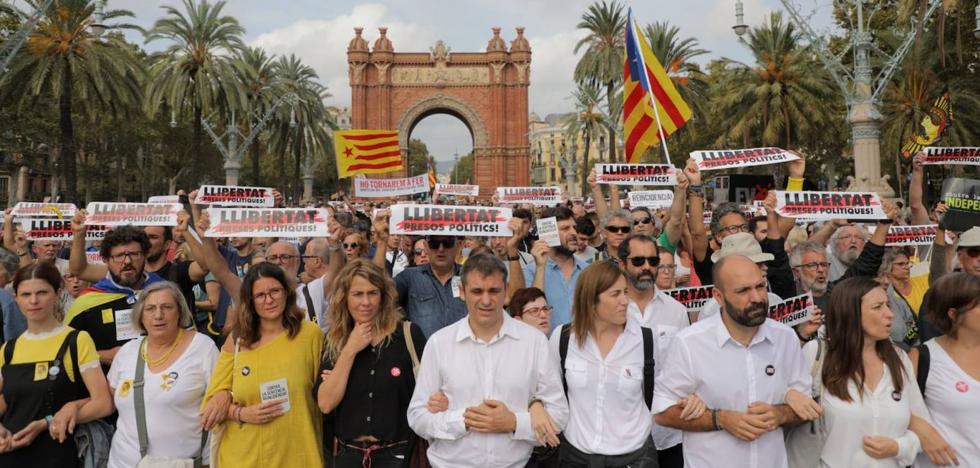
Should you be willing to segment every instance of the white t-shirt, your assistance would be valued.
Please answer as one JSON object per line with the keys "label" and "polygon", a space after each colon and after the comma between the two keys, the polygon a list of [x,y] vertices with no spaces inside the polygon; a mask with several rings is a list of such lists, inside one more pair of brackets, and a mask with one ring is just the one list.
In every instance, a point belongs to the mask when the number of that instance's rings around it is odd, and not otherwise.
{"label": "white t-shirt", "polygon": [[326,294],[324,280],[323,276],[313,280],[308,283],[299,285],[296,290],[296,305],[305,311],[305,318],[309,319],[308,305],[305,296],[304,289],[308,289],[313,305],[316,322],[324,333],[329,329],[329,306]]}
{"label": "white t-shirt", "polygon": [[[198,455],[200,448],[201,427],[199,409],[219,353],[212,339],[196,332],[190,344],[170,367],[159,374],[151,372],[147,367],[144,371],[144,397],[148,444],[147,455],[153,455],[180,458],[192,458]],[[140,459],[133,386],[137,357],[142,342],[145,337],[139,337],[123,345],[116,356],[107,376],[119,416],[116,430],[112,439],[108,468],[131,468],[137,465]],[[205,450],[205,465],[209,461]]]}
{"label": "white t-shirt", "polygon": [[[933,419],[933,425],[956,452],[961,467],[980,466],[980,388],[980,381],[974,379],[961,368],[934,339],[926,343],[930,351],[930,367],[924,394],[925,403]],[[920,453],[916,462],[917,467],[933,467],[926,454]]]}

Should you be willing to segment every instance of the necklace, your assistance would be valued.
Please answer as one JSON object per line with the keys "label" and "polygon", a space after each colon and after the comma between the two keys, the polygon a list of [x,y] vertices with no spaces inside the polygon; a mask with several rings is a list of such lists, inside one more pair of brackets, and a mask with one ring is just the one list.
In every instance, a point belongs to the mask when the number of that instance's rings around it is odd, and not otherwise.
{"label": "necklace", "polygon": [[178,334],[172,345],[169,348],[162,356],[156,359],[150,359],[148,353],[146,340],[143,341],[141,352],[146,363],[150,366],[155,366],[164,362],[167,360],[176,348],[182,337],[183,329],[179,329]]}

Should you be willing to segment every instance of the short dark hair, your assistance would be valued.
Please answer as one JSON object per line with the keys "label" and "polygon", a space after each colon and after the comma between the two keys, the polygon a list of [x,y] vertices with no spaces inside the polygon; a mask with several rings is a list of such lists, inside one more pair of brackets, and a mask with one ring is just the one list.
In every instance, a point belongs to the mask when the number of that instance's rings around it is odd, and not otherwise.
{"label": "short dark hair", "polygon": [[509,314],[513,317],[520,317],[523,313],[523,307],[527,304],[539,298],[546,298],[545,294],[542,290],[535,287],[525,288],[517,290],[512,296],[508,308]]}
{"label": "short dark hair", "polygon": [[575,230],[577,234],[579,234],[591,237],[595,234],[596,230],[595,224],[585,216],[576,220]]}
{"label": "short dark hair", "polygon": [[542,214],[541,218],[555,217],[557,221],[563,221],[571,219],[574,219],[574,215],[570,208],[566,206],[557,206],[552,208],[546,209]]}
{"label": "short dark hair", "polygon": [[630,212],[633,213],[639,212],[643,212],[652,217],[653,215],[652,213],[647,207],[643,206],[637,206],[639,207],[635,207],[631,208]]}
{"label": "short dark hair", "polygon": [[[962,322],[965,313],[977,306],[980,301],[980,277],[964,272],[958,272],[945,275],[930,286],[925,295],[923,303],[926,307],[925,314],[927,319],[933,323],[941,332],[955,339],[959,326]],[[949,313],[950,309],[955,310],[952,318]]]}
{"label": "short dark hair", "polygon": [[758,223],[763,222],[767,222],[767,216],[753,216],[749,221],[749,226],[750,232],[754,233],[757,229]]}
{"label": "short dark hair", "polygon": [[533,215],[531,211],[527,209],[523,208],[517,208],[512,211],[512,217],[521,219],[525,220],[529,222],[533,221]]}
{"label": "short dark hair", "polygon": [[108,260],[111,251],[115,246],[123,245],[135,242],[139,243],[141,252],[145,254],[150,249],[150,244],[147,236],[142,229],[131,225],[127,225],[112,229],[106,233],[100,248],[100,255],[103,260]]}
{"label": "short dark hair", "polygon": [[648,242],[654,245],[655,249],[655,255],[659,255],[659,248],[652,238],[646,235],[640,234],[631,234],[621,243],[618,249],[618,257],[624,262],[630,255],[630,243],[635,240],[643,242]]}
{"label": "short dark hair", "polygon": [[475,271],[486,277],[498,272],[502,274],[506,285],[508,275],[507,268],[499,258],[489,253],[482,252],[468,257],[462,268],[461,275],[462,284],[465,286],[470,273]]}
{"label": "short dark hair", "polygon": [[722,230],[721,222],[721,218],[729,214],[738,214],[744,218],[745,216],[739,205],[733,202],[726,202],[721,204],[712,211],[712,217],[710,223],[710,232],[712,235],[716,235]]}

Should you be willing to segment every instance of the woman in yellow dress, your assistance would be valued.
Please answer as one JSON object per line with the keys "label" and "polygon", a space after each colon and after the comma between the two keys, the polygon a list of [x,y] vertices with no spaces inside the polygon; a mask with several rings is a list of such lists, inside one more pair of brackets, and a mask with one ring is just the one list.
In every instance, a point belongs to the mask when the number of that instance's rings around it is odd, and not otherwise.
{"label": "woman in yellow dress", "polygon": [[315,468],[323,466],[321,443],[321,416],[313,391],[323,345],[322,333],[317,325],[304,319],[304,312],[296,306],[295,288],[279,266],[264,262],[249,270],[242,282],[237,307],[237,319],[230,338],[224,344],[203,403],[204,426],[210,427],[215,415],[223,420],[218,451],[211,457],[212,465],[219,468],[236,467],[302,467]]}

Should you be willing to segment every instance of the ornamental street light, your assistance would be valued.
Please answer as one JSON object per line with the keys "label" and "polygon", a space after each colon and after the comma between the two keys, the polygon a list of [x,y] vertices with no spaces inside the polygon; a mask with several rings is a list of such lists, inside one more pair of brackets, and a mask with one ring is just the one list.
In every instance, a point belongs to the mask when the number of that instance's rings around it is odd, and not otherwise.
{"label": "ornamental street light", "polygon": [[[831,52],[825,40],[812,29],[808,18],[804,17],[789,0],[780,0],[795,25],[808,39],[812,48],[840,89],[849,111],[848,120],[851,124],[855,175],[849,187],[848,191],[874,191],[885,197],[894,197],[894,192],[881,173],[879,136],[882,116],[879,110],[884,91],[909,51],[915,38],[916,20],[914,16],[910,21],[912,26],[897,49],[889,55],[874,44],[872,35],[867,29],[873,16],[877,13],[882,5],[876,3],[869,15],[865,16],[865,0],[836,0],[837,5],[849,3],[854,5],[857,29],[849,34],[847,47],[836,55]],[[743,2],[736,0],[736,25],[732,28],[740,38],[749,30],[744,21]],[[941,4],[943,0],[931,0],[924,20],[930,17]],[[881,62],[881,70],[872,78],[872,55],[876,55]],[[841,60],[849,51],[853,51],[853,65],[844,65]],[[980,35],[980,21],[976,33]]]}

